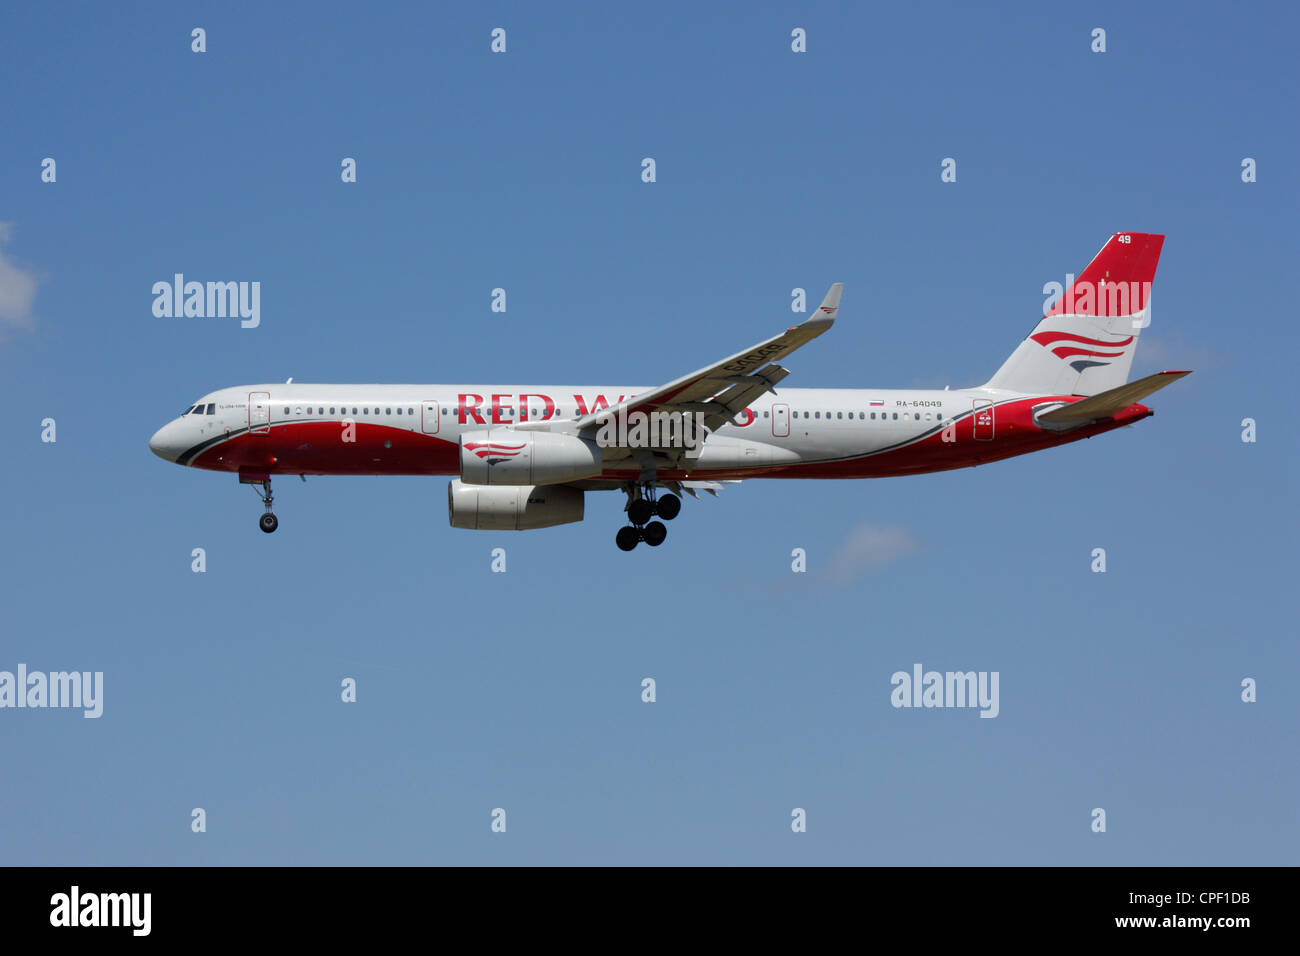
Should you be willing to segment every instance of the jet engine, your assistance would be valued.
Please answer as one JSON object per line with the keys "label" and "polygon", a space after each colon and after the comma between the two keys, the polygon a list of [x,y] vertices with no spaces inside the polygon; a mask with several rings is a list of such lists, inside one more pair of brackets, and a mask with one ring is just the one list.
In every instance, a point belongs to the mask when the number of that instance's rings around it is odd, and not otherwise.
{"label": "jet engine", "polygon": [[461,481],[473,485],[505,485],[522,486],[555,484],[579,480],[599,475],[602,469],[602,450],[596,443],[574,435],[503,428],[466,433],[461,440]]}
{"label": "jet engine", "polygon": [[452,527],[480,530],[530,530],[581,521],[584,516],[584,491],[562,485],[497,487],[465,484],[459,478],[449,482],[448,493],[449,519]]}

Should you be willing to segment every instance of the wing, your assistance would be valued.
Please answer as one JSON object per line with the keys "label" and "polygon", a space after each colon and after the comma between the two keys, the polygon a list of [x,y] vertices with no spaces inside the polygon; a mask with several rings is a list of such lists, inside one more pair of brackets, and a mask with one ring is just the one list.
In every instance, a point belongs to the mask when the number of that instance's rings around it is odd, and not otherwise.
{"label": "wing", "polygon": [[778,362],[830,328],[834,322],[842,290],[842,283],[834,283],[816,312],[805,321],[776,336],[726,358],[712,365],[658,387],[631,397],[616,405],[581,418],[577,424],[579,430],[594,428],[608,418],[635,412],[664,412],[703,413],[705,426],[712,432],[748,406],[789,374]]}

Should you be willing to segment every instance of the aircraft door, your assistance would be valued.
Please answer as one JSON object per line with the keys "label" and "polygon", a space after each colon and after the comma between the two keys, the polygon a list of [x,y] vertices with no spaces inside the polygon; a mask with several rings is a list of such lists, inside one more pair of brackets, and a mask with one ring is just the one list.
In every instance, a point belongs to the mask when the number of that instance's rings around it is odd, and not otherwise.
{"label": "aircraft door", "polygon": [[248,407],[249,434],[262,435],[269,433],[270,427],[270,395],[266,392],[254,392],[249,394]]}
{"label": "aircraft door", "polygon": [[440,412],[439,403],[435,401],[426,401],[422,403],[422,431],[426,434],[436,434],[439,430],[439,414]]}
{"label": "aircraft door", "polygon": [[772,417],[772,435],[775,437],[788,437],[790,433],[790,429],[789,408],[787,404],[774,404],[771,411]]}
{"label": "aircraft door", "polygon": [[991,401],[984,400],[974,400],[973,405],[973,439],[989,441],[994,438],[995,426],[994,407]]}

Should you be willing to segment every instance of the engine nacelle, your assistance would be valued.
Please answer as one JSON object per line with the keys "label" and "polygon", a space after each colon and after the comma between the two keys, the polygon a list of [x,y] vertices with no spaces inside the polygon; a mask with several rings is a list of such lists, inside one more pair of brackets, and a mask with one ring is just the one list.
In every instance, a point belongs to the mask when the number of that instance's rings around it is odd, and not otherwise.
{"label": "engine nacelle", "polygon": [[498,487],[466,484],[458,478],[449,482],[448,493],[449,519],[452,527],[480,530],[528,530],[581,521],[584,516],[584,491],[562,485]]}
{"label": "engine nacelle", "polygon": [[599,475],[602,469],[602,451],[595,442],[572,435],[501,428],[468,433],[461,440],[461,480],[467,484],[528,486],[570,482]]}

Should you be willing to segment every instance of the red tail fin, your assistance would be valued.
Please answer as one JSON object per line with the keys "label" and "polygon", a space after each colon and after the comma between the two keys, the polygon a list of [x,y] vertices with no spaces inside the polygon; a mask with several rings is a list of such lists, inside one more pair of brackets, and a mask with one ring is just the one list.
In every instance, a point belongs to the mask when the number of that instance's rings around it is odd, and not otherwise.
{"label": "red tail fin", "polygon": [[1118,233],[1112,237],[1047,315],[1086,315],[1106,317],[1131,316],[1143,311],[1146,307],[1164,239],[1164,235],[1141,233]]}
{"label": "red tail fin", "polygon": [[1151,287],[1165,236],[1145,233],[1115,233],[1111,238],[988,383],[986,387],[1031,394],[1065,394],[1094,395],[1123,385],[1127,380],[1141,329],[1148,324]]}

